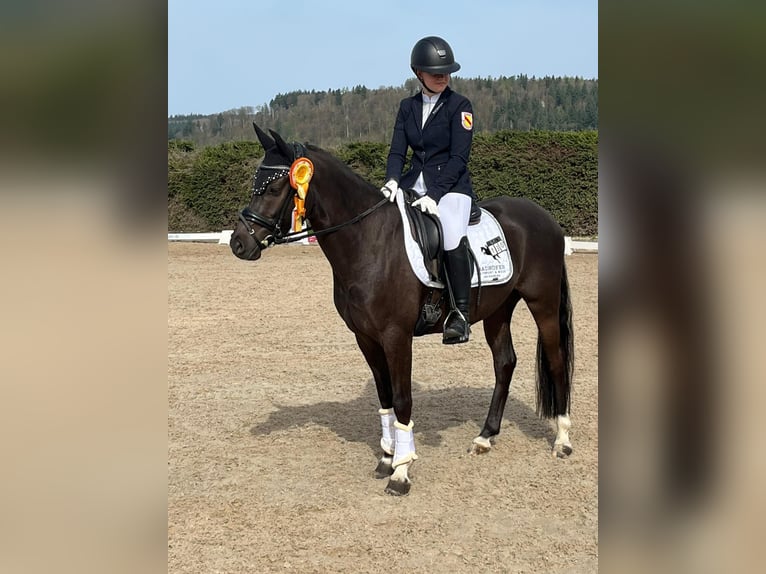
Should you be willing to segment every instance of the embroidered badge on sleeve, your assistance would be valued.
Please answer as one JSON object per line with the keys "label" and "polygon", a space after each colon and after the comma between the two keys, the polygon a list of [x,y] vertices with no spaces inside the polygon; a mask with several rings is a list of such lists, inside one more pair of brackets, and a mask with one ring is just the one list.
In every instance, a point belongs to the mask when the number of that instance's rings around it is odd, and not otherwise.
{"label": "embroidered badge on sleeve", "polygon": [[463,127],[467,130],[472,130],[473,124],[473,120],[472,113],[468,112],[461,112],[461,123]]}

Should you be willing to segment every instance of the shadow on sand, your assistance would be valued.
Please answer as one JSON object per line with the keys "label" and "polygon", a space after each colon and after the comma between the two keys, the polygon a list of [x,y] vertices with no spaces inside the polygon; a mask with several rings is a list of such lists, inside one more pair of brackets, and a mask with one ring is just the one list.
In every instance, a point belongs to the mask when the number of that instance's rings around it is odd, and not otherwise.
{"label": "shadow on sand", "polygon": [[[267,435],[271,433],[312,424],[327,428],[343,439],[350,442],[365,443],[376,453],[379,449],[379,424],[377,420],[378,401],[374,383],[371,378],[360,396],[345,402],[329,401],[297,406],[277,406],[277,410],[271,413],[266,420],[253,426],[250,432],[255,436]],[[425,390],[414,380],[412,385],[413,407],[413,418],[416,422],[415,431],[418,441],[429,446],[438,446],[442,444],[441,432],[472,420],[480,430],[484,423],[492,396],[492,389],[457,388]],[[555,433],[548,421],[540,419],[531,408],[514,397],[512,389],[505,408],[504,419],[516,426],[528,437],[536,440],[547,439],[551,447],[555,438]]]}

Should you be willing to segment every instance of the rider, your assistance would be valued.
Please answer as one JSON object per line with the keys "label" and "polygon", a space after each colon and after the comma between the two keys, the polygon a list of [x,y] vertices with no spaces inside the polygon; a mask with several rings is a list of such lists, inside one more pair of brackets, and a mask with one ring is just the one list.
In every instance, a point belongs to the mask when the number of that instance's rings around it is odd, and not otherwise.
{"label": "rider", "polygon": [[[419,197],[412,205],[440,217],[444,238],[444,257],[447,279],[454,299],[451,310],[444,322],[443,344],[467,343],[470,334],[469,306],[472,269],[470,261],[467,232],[474,197],[467,165],[472,144],[473,126],[472,106],[469,99],[449,89],[450,74],[460,69],[449,44],[441,37],[429,36],[417,41],[411,52],[411,68],[423,88],[418,94],[400,101],[387,162],[386,183],[380,191],[393,202],[400,187],[413,190]],[[403,174],[408,147],[413,149],[410,169]]]}

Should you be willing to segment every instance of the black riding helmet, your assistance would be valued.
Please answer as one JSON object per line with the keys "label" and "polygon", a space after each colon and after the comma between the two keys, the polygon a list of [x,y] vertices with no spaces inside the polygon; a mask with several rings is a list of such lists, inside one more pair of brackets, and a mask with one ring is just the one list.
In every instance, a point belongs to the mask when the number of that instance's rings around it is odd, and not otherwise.
{"label": "black riding helmet", "polygon": [[455,72],[459,70],[460,66],[454,59],[453,51],[447,42],[443,39],[436,36],[428,36],[418,41],[413,48],[411,54],[411,67],[413,71],[420,70],[432,74],[447,74]]}

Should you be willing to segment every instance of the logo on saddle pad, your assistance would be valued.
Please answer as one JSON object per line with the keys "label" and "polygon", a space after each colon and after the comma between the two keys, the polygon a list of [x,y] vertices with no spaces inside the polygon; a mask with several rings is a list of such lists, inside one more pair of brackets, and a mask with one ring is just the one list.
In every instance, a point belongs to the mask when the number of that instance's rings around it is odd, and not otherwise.
{"label": "logo on saddle pad", "polygon": [[501,254],[507,251],[507,247],[505,243],[502,238],[498,236],[486,242],[481,248],[482,253],[486,255],[491,256],[496,260],[500,260]]}

